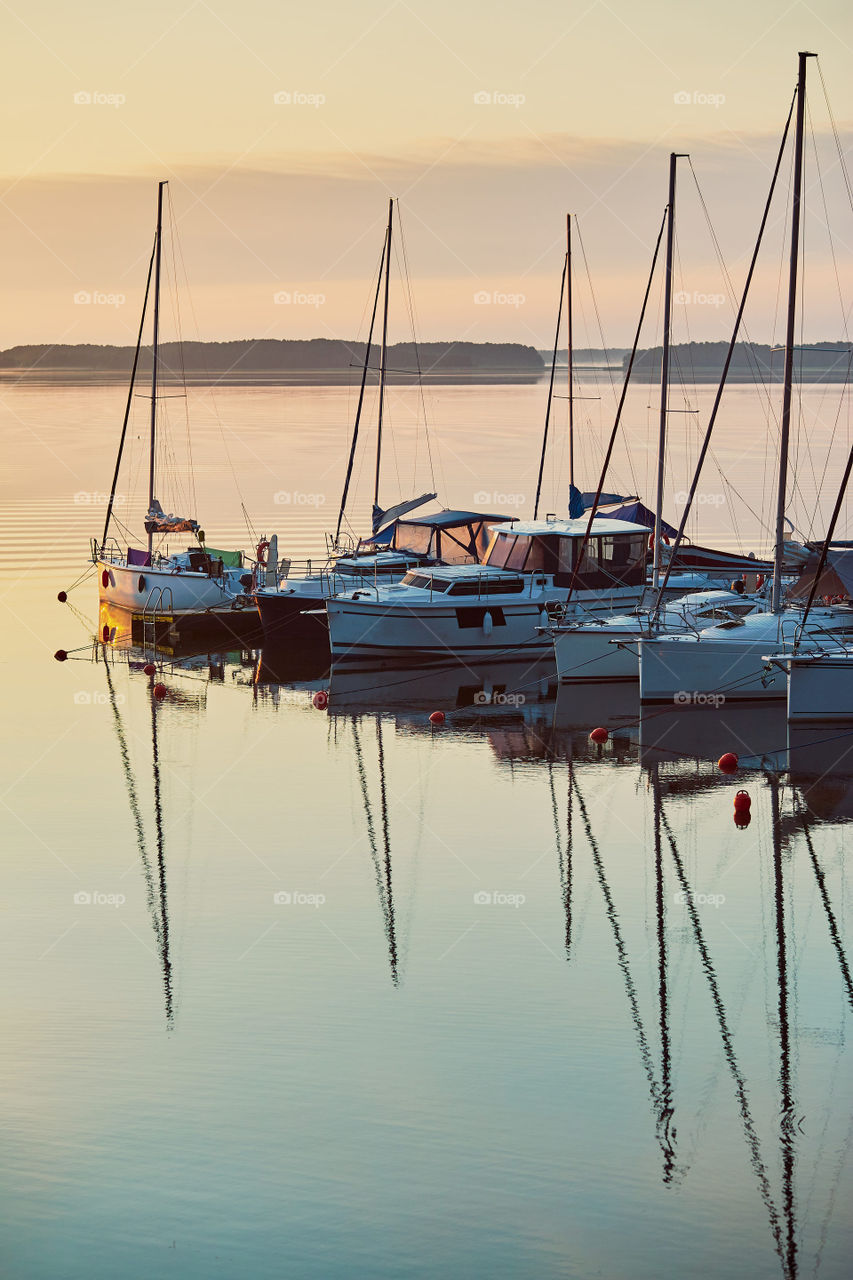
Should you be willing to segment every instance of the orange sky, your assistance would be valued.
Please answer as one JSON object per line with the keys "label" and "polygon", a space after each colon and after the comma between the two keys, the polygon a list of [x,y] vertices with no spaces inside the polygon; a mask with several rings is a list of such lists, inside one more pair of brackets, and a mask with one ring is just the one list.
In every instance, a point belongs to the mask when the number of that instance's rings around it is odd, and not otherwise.
{"label": "orange sky", "polygon": [[[0,91],[4,144],[0,198],[0,264],[5,302],[0,319],[0,345],[31,341],[132,342],[153,221],[156,178],[168,176],[192,298],[182,300],[185,336],[352,336],[358,332],[380,246],[388,194],[399,196],[421,337],[551,342],[566,210],[577,212],[606,341],[628,343],[665,197],[667,152],[688,149],[735,286],[742,281],[795,77],[797,48],[816,49],[845,147],[853,117],[850,65],[853,25],[846,3],[718,5],[648,3],[528,4],[329,3],[312,8],[250,0],[238,8],[197,2],[181,7],[157,3],[133,11],[105,3],[27,7],[13,0],[0,16],[9,62]],[[823,184],[809,161],[805,336],[841,336],[845,331],[834,266],[844,288],[853,220],[816,66],[812,64],[810,107]],[[675,319],[677,339],[726,337],[732,316],[690,169],[683,168],[679,189],[679,288],[692,300]],[[749,320],[753,338],[772,336],[785,223],[781,204]],[[578,345],[600,343],[582,262],[578,262]],[[410,337],[402,303],[394,311],[393,339]]]}

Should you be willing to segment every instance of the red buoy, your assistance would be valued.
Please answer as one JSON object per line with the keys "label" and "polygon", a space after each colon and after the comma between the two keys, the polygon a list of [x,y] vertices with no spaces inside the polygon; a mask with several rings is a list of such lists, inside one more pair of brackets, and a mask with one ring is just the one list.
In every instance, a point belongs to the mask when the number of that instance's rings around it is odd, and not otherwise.
{"label": "red buoy", "polygon": [[435,726],[444,724],[446,717],[444,712],[440,710],[434,710],[429,716],[430,723]]}
{"label": "red buoy", "polygon": [[165,698],[167,693],[167,687],[161,683],[156,683],[153,687],[153,694],[156,699],[161,700]]}
{"label": "red buoy", "polygon": [[325,690],[318,690],[313,696],[312,702],[314,707],[317,709],[326,709],[329,701],[328,692]]}
{"label": "red buoy", "polygon": [[599,726],[592,730],[589,735],[589,739],[596,744],[604,744],[608,739],[608,731],[603,727]]}
{"label": "red buoy", "polygon": [[719,758],[718,765],[719,770],[726,774],[731,774],[737,771],[739,760],[737,754],[732,752],[726,752]]}
{"label": "red buoy", "polygon": [[54,653],[55,660],[59,662],[63,662],[67,660],[68,656],[67,652],[63,649],[59,649]]}
{"label": "red buoy", "polygon": [[60,603],[65,603],[67,600],[67,593],[63,590],[57,593],[57,598]]}
{"label": "red buoy", "polygon": [[749,812],[751,804],[751,799],[748,792],[744,790],[739,790],[734,797],[734,808],[736,813]]}
{"label": "red buoy", "polygon": [[150,677],[156,675],[156,666],[152,663],[148,663],[144,666],[143,671],[145,675]]}
{"label": "red buoy", "polygon": [[741,810],[735,810],[734,817],[735,826],[741,829],[745,828],[750,824],[751,818],[751,814],[748,808]]}

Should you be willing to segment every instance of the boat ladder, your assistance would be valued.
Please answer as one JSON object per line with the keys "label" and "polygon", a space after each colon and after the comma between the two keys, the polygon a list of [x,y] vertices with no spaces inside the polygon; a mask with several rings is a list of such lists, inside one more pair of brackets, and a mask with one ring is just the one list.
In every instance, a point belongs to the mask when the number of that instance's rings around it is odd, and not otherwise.
{"label": "boat ladder", "polygon": [[148,650],[152,650],[151,657],[155,654],[157,646],[157,620],[159,615],[167,614],[171,615],[173,611],[173,602],[172,591],[169,586],[164,587],[156,586],[151,589],[145,603],[142,613],[142,636],[143,648],[148,656]]}

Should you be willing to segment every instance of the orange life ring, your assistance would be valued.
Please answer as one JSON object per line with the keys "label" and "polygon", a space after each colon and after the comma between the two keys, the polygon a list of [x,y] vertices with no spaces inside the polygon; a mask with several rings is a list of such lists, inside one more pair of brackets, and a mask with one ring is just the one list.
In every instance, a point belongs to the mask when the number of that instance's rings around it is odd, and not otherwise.
{"label": "orange life ring", "polygon": [[267,563],[267,558],[266,553],[270,545],[269,540],[262,539],[258,544],[256,550],[256,559],[259,567],[266,567]]}

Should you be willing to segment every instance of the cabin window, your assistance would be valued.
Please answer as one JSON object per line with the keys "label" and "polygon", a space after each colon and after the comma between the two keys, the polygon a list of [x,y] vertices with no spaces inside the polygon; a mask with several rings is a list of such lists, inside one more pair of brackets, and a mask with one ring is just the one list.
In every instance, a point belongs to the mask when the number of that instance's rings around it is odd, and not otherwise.
{"label": "cabin window", "polygon": [[393,542],[394,549],[410,551],[420,555],[425,555],[429,554],[433,531],[429,525],[424,525],[400,522],[396,527]]}
{"label": "cabin window", "polygon": [[515,540],[514,546],[510,549],[503,567],[518,571],[524,569],[532,543],[531,538],[524,536],[518,536]]}
{"label": "cabin window", "polygon": [[485,578],[455,582],[448,593],[454,596],[473,596],[480,597],[490,595],[515,594],[522,592],[525,585],[523,579],[495,579],[484,577]]}
{"label": "cabin window", "polygon": [[516,535],[506,535],[498,533],[494,537],[492,545],[486,557],[486,563],[497,568],[504,568],[508,556],[511,552],[517,540]]}

